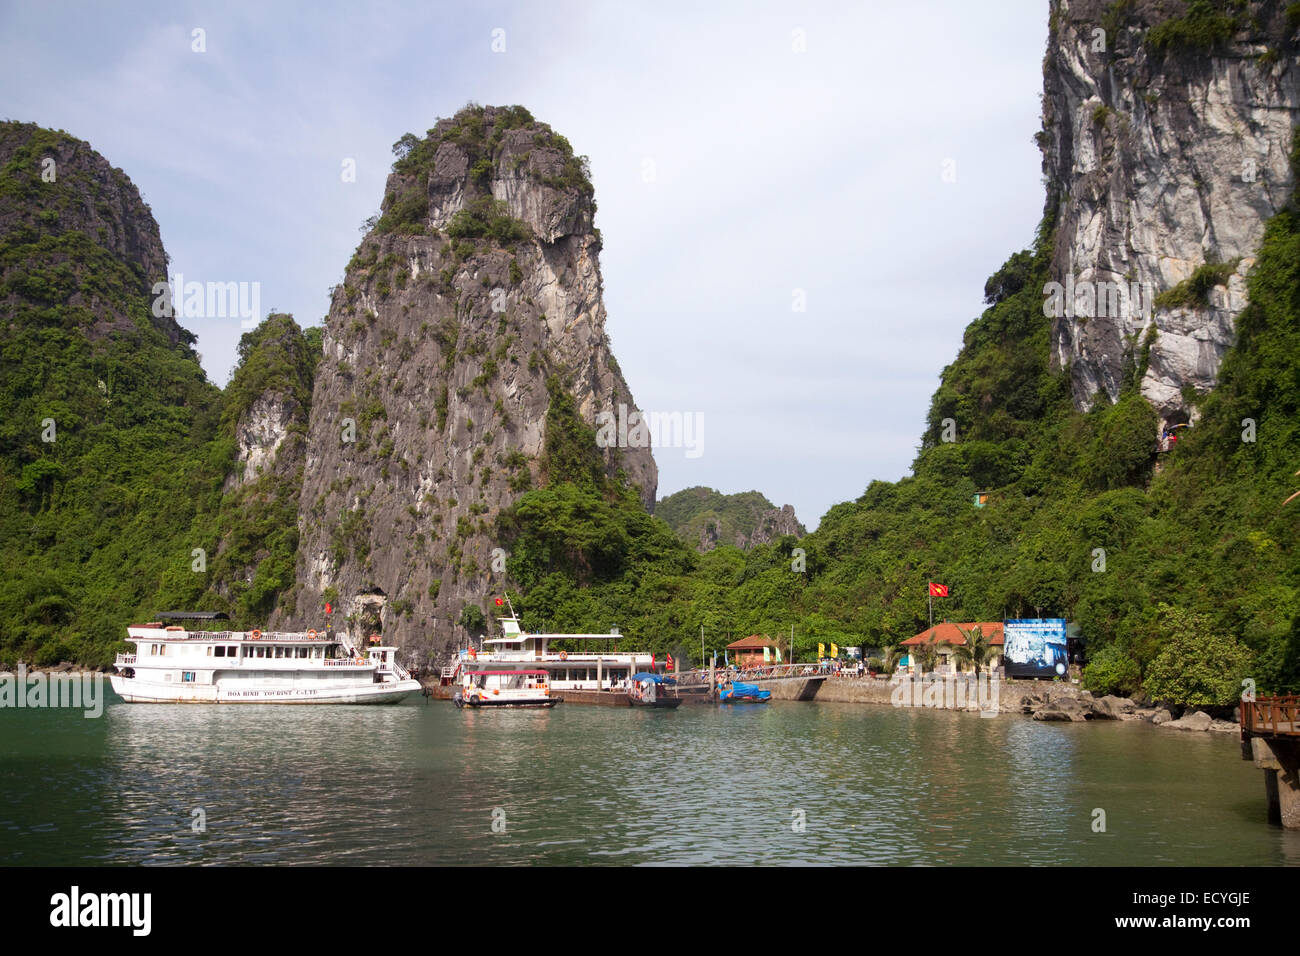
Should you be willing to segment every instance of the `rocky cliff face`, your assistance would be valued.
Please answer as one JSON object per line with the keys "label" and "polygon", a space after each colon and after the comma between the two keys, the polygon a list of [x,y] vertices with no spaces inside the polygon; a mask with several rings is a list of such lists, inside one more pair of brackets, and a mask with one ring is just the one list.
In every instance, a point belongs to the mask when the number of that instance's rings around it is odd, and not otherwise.
{"label": "rocky cliff face", "polygon": [[[1141,375],[1141,390],[1166,421],[1187,420],[1187,390],[1205,391],[1214,384],[1221,357],[1234,338],[1234,321],[1247,302],[1244,282],[1267,219],[1285,203],[1293,186],[1289,155],[1300,99],[1300,78],[1292,39],[1297,21],[1277,2],[1229,3],[1169,0],[1052,0],[1050,38],[1045,62],[1044,132],[1040,135],[1051,210],[1058,214],[1053,276],[1076,306],[1053,322],[1054,361],[1071,368],[1075,403],[1087,409],[1100,391],[1114,401],[1128,373]],[[1149,345],[1144,375],[1139,355]],[[1090,283],[1098,304],[1087,302]]]}
{"label": "rocky cliff face", "polygon": [[[3,122],[0,127],[0,233],[13,250],[0,267],[0,301],[10,317],[27,304],[67,309],[92,342],[115,332],[131,334],[141,330],[122,303],[131,300],[151,301],[153,283],[166,281],[167,260],[155,219],[132,182],[85,141],[29,123]],[[174,345],[197,341],[170,316],[157,316],[148,308],[145,318]],[[23,272],[21,279],[8,277]]]}
{"label": "rocky cliff face", "polygon": [[[359,635],[377,631],[405,648],[415,663],[431,662],[460,636],[457,623],[466,605],[482,606],[504,579],[504,557],[492,535],[497,513],[531,487],[544,483],[546,420],[553,393],[566,392],[589,424],[600,411],[635,405],[607,340],[592,192],[583,164],[564,139],[520,108],[471,107],[431,129],[425,138],[403,137],[380,211],[333,295],[307,428],[299,517],[298,593],[280,608],[271,625],[321,624],[317,609],[331,599]],[[608,474],[625,476],[652,508],[658,474],[649,448],[611,448],[601,451]]]}

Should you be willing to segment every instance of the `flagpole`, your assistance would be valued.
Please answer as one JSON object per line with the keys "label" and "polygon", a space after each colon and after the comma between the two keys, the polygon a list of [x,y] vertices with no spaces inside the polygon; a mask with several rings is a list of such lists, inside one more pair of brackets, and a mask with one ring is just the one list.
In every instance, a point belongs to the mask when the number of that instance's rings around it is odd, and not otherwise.
{"label": "flagpole", "polygon": [[929,610],[929,624],[931,631],[933,628],[933,596],[932,589],[929,582],[927,580],[927,590]]}

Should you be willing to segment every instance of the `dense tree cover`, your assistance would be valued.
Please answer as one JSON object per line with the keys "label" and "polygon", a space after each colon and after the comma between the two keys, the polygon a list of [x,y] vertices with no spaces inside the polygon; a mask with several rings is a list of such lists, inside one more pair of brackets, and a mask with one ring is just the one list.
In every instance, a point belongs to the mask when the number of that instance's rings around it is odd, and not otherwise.
{"label": "dense tree cover", "polygon": [[[298,476],[270,472],[240,490],[222,495],[223,484],[235,465],[235,428],[240,414],[265,391],[285,391],[302,404],[301,430],[309,404],[311,375],[320,350],[318,334],[304,334],[288,316],[274,316],[242,339],[239,365],[225,396],[208,382],[188,345],[174,346],[142,316],[146,298],[137,295],[120,304],[138,319],[136,332],[91,340],[78,328],[55,327],[64,310],[57,305],[34,312],[20,305],[0,347],[0,564],[6,583],[0,590],[0,662],[24,659],[41,667],[67,660],[96,665],[105,663],[122,640],[125,625],[171,607],[225,610],[239,619],[262,623],[281,594],[293,586]],[[53,419],[53,441],[43,441],[44,422]]]}
{"label": "dense tree cover", "polygon": [[[1157,455],[1156,414],[1136,389],[1145,371],[1145,349],[1133,342],[1126,392],[1113,405],[1100,396],[1090,413],[1077,412],[1070,399],[1067,371],[1052,370],[1043,295],[1049,261],[1050,228],[1033,249],[1013,255],[985,287],[989,308],[968,327],[959,357],[943,373],[912,475],[895,483],[873,482],[857,500],[832,507],[815,533],[742,552],[727,546],[699,556],[669,538],[667,524],[594,488],[556,481],[523,497],[505,523],[513,553],[509,566],[528,625],[602,632],[613,626],[659,652],[682,644],[699,657],[699,629],[704,626],[706,650],[751,633],[793,635],[796,653],[809,657],[817,642],[890,647],[927,626],[927,580],[946,582],[952,596],[936,600],[936,617],[967,621],[1057,615],[1080,623],[1092,661],[1087,681],[1101,691],[1146,692],[1184,703],[1223,703],[1233,697],[1228,684],[1253,676],[1262,692],[1300,689],[1300,570],[1295,543],[1300,498],[1283,509],[1300,454],[1300,219],[1292,208],[1272,220],[1250,281],[1251,305],[1240,318],[1238,342],[1225,358],[1218,387],[1201,402],[1199,423],[1167,454]],[[987,493],[985,507],[974,507],[976,493]]]}

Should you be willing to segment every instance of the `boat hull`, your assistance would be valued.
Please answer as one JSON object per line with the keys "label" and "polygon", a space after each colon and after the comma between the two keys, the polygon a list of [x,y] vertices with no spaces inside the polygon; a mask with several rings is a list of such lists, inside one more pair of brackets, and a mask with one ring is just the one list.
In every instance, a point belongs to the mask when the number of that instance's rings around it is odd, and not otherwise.
{"label": "boat hull", "polygon": [[398,703],[421,690],[420,682],[412,680],[358,686],[312,687],[224,688],[219,685],[179,685],[172,683],[149,682],[113,675],[110,679],[113,690],[127,703],[281,704],[356,705],[366,704],[377,705]]}
{"label": "boat hull", "polygon": [[502,700],[464,699],[458,695],[452,699],[458,708],[482,709],[551,709],[563,700],[556,697]]}
{"label": "boat hull", "polygon": [[679,706],[682,702],[682,698],[662,698],[652,701],[648,701],[629,699],[630,706],[666,709],[673,709]]}

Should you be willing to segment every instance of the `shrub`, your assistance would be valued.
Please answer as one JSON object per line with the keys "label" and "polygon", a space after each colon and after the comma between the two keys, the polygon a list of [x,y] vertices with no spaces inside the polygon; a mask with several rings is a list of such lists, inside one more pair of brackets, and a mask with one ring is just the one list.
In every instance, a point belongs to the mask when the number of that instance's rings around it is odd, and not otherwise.
{"label": "shrub", "polygon": [[1141,675],[1139,665],[1122,650],[1113,644],[1101,649],[1089,662],[1083,671],[1083,687],[1095,693],[1104,695],[1115,694],[1132,697],[1141,687]]}
{"label": "shrub", "polygon": [[1249,674],[1253,654],[1231,637],[1218,632],[1208,617],[1162,603],[1157,609],[1161,628],[1165,635],[1164,647],[1148,669],[1144,686],[1148,695],[1154,699],[1190,706],[1231,706],[1240,699],[1244,680]]}

